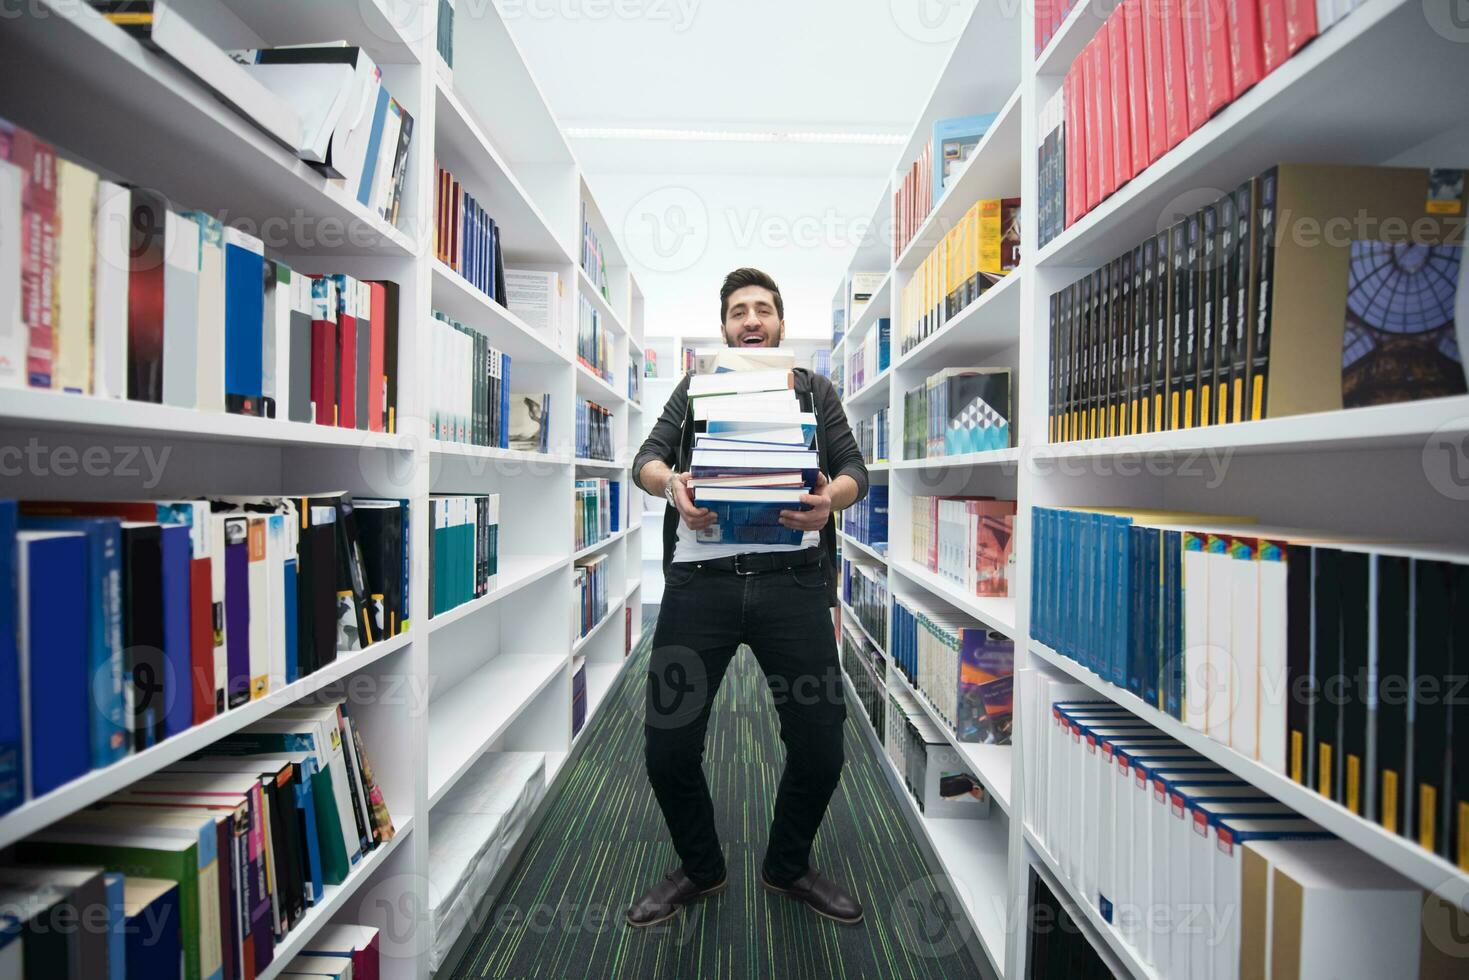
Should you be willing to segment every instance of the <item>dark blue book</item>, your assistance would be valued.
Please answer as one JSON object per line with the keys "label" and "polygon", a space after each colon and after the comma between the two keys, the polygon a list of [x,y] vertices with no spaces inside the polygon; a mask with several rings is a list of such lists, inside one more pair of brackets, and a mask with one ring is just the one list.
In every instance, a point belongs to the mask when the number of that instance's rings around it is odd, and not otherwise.
{"label": "dark blue book", "polygon": [[226,701],[230,709],[250,701],[250,663],[248,553],[248,517],[228,517],[224,523],[226,652]]}
{"label": "dark blue book", "polygon": [[164,737],[174,736],[191,727],[193,719],[193,694],[191,652],[191,578],[192,543],[189,527],[181,523],[161,526],[164,690]]}
{"label": "dark blue book", "polygon": [[19,521],[21,529],[80,532],[87,537],[87,621],[89,682],[91,686],[89,735],[93,768],[109,765],[127,754],[130,742],[125,687],[128,681],[124,661],[122,595],[122,533],[120,519],[26,516]]}
{"label": "dark blue book", "polygon": [[297,597],[297,559],[293,557],[285,559],[283,570],[284,596],[283,611],[285,622],[286,683],[293,683],[300,678],[299,647],[299,638],[297,634],[299,627]]}
{"label": "dark blue book", "polygon": [[20,686],[25,752],[26,798],[38,798],[91,770],[87,654],[87,539],[81,532],[23,531],[17,533]]}
{"label": "dark blue book", "polygon": [[[21,804],[24,798],[22,764],[22,731],[16,613],[16,550],[17,508],[14,500],[0,500],[0,815]],[[4,937],[0,934],[0,949],[4,944]]]}
{"label": "dark blue book", "polygon": [[265,265],[262,242],[242,232],[226,227],[224,255],[225,265],[225,406],[227,412],[260,416],[263,379],[262,350],[263,346],[264,294],[263,286]]}
{"label": "dark blue book", "polygon": [[800,502],[804,488],[779,489],[759,488],[695,487],[696,506],[708,508],[716,514],[716,524],[696,533],[696,539],[702,543],[787,545],[799,546],[804,532],[786,527],[779,522],[781,511],[810,509]]}
{"label": "dark blue book", "polygon": [[182,949],[179,885],[169,880],[128,875],[124,883],[125,947],[126,976],[130,978],[148,978],[152,980],[179,980],[181,975]]}

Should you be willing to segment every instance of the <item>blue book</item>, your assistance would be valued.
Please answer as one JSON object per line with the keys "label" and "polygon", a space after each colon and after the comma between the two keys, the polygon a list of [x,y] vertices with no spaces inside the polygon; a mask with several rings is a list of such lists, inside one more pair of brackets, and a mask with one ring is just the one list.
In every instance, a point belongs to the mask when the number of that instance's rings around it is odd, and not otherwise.
{"label": "blue book", "polygon": [[367,151],[364,159],[362,172],[356,195],[359,203],[366,207],[369,203],[382,142],[382,137],[390,100],[390,96],[386,87],[379,84]]}
{"label": "blue book", "polygon": [[298,580],[297,558],[291,557],[285,560],[283,569],[284,593],[283,613],[285,621],[285,679],[287,684],[295,682],[300,676],[298,639],[297,632],[299,627],[297,597]]}
{"label": "blue book", "polygon": [[126,946],[125,875],[115,872],[104,872],[102,876],[106,897],[106,905],[108,913],[108,980],[127,980]]}
{"label": "blue book", "polygon": [[500,378],[500,424],[499,447],[503,449],[509,449],[510,390],[510,382],[512,362],[512,356],[508,353],[502,353],[503,359]]}
{"label": "blue book", "polygon": [[263,242],[235,229],[225,228],[225,406],[227,412],[250,415],[261,415],[264,300],[264,267]]}
{"label": "blue book", "polygon": [[126,977],[153,980],[180,980],[183,955],[181,928],[180,890],[177,883],[169,880],[128,875],[124,883],[125,945]]}
{"label": "blue book", "polygon": [[87,655],[87,537],[80,532],[22,531],[17,533],[20,691],[24,741],[24,772],[27,798],[39,797],[86,773],[91,767]]}
{"label": "blue book", "polygon": [[804,489],[696,487],[694,496],[696,505],[713,510],[717,519],[715,524],[696,533],[696,540],[703,543],[784,545],[800,545],[804,532],[783,526],[779,521],[781,511],[809,509],[799,501]]}
{"label": "blue book", "polygon": [[191,642],[191,574],[192,544],[190,527],[180,524],[161,525],[163,624],[164,708],[164,737],[176,735],[192,726],[193,715],[193,696]]}
{"label": "blue book", "polygon": [[26,516],[19,521],[22,529],[79,532],[87,537],[87,602],[88,666],[91,688],[90,706],[92,710],[89,731],[93,768],[109,765],[127,754],[130,741],[126,699],[122,601],[122,536],[120,519]]}
{"label": "blue book", "polygon": [[936,206],[942,197],[948,182],[958,171],[997,117],[996,112],[962,117],[934,120],[932,137],[932,171],[931,206]]}
{"label": "blue book", "polygon": [[297,805],[299,809],[304,831],[302,835],[306,846],[308,881],[311,903],[316,904],[322,900],[324,893],[324,880],[318,832],[317,815],[313,787],[319,770],[315,758],[307,754],[297,762],[302,768],[302,776],[295,787]]}
{"label": "blue book", "polygon": [[[21,804],[24,798],[22,771],[22,732],[16,613],[16,548],[17,508],[14,500],[0,500],[0,815]],[[5,943],[0,935],[0,947]]]}

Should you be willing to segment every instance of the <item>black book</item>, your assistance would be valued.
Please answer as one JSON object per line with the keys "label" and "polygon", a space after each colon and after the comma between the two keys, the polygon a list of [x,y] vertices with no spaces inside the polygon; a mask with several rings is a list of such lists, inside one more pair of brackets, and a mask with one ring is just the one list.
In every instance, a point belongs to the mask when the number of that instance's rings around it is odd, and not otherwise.
{"label": "black book", "polygon": [[399,287],[395,282],[381,281],[385,296],[384,329],[384,352],[383,363],[385,391],[383,410],[382,432],[396,433],[396,407],[398,392],[399,322]]}
{"label": "black book", "polygon": [[1152,353],[1151,334],[1152,258],[1153,242],[1150,238],[1145,244],[1135,249],[1132,256],[1133,279],[1132,284],[1132,334],[1130,397],[1128,432],[1135,434],[1152,431],[1149,424],[1151,399],[1151,369]]}
{"label": "black book", "polygon": [[[1062,293],[1052,293],[1048,301],[1048,335],[1047,422],[1048,441],[1053,444],[1059,441],[1057,403],[1057,387],[1058,369],[1061,359],[1059,328],[1059,312]],[[913,417],[910,413],[910,394],[905,394],[905,426],[911,426]],[[904,458],[912,458],[912,453],[908,451],[908,441],[905,437]]]}
{"label": "black book", "polygon": [[1341,552],[1336,548],[1320,547],[1314,549],[1312,671],[1316,695],[1312,711],[1312,725],[1316,757],[1316,791],[1327,798],[1337,799],[1340,785],[1341,712],[1337,703],[1342,684],[1341,611]]}
{"label": "black book", "polygon": [[1196,425],[1212,425],[1215,419],[1215,377],[1218,315],[1217,300],[1219,235],[1218,214],[1215,206],[1207,206],[1200,213],[1200,243],[1199,260],[1195,268],[1198,293],[1196,304],[1198,309],[1198,366],[1195,386],[1197,407]]}
{"label": "black book", "polygon": [[354,512],[361,541],[368,596],[371,604],[373,624],[378,637],[390,637],[403,632],[404,609],[402,591],[402,527],[406,506],[402,501],[382,500],[360,500],[355,503]]}
{"label": "black book", "polygon": [[1172,345],[1170,341],[1171,310],[1170,305],[1170,231],[1163,231],[1154,238],[1152,255],[1153,285],[1150,303],[1152,319],[1151,339],[1152,347],[1150,388],[1152,399],[1151,427],[1148,431],[1163,431],[1170,428],[1169,415],[1172,410],[1173,389],[1170,383],[1171,357]]}
{"label": "black book", "polygon": [[1375,812],[1370,815],[1392,833],[1403,833],[1407,825],[1407,751],[1409,728],[1408,718],[1410,611],[1410,560],[1400,556],[1374,555],[1376,587],[1376,627],[1374,633],[1377,692],[1374,780]]}
{"label": "black book", "polygon": [[109,976],[109,930],[81,926],[107,920],[107,887],[101,869],[16,866],[0,868],[0,905],[6,912],[5,926],[19,933],[23,946],[25,978],[76,978],[80,980]]}
{"label": "black book", "polygon": [[1469,695],[1465,688],[1465,679],[1469,672],[1469,566],[1457,563],[1451,566],[1452,576],[1450,610],[1451,657],[1450,670],[1455,684],[1449,693],[1451,742],[1450,749],[1450,798],[1447,808],[1449,814],[1446,837],[1447,858],[1462,870],[1469,869]]}
{"label": "black book", "polygon": [[1412,823],[1410,834],[1426,850],[1447,855],[1448,788],[1447,784],[1451,710],[1447,703],[1453,690],[1453,639],[1455,566],[1445,561],[1414,559],[1413,691],[1437,692],[1435,696],[1415,698],[1411,743],[1412,747],[1414,791],[1411,798]]}
{"label": "black book", "polygon": [[1341,679],[1340,685],[1341,779],[1336,788],[1336,800],[1358,815],[1366,814],[1369,756],[1368,734],[1369,728],[1368,687],[1369,653],[1369,610],[1371,602],[1371,555],[1356,551],[1342,551],[1340,556],[1341,611],[1340,615]]}
{"label": "black book", "polygon": [[1275,217],[1277,171],[1273,168],[1257,178],[1256,239],[1254,259],[1256,268],[1253,334],[1249,352],[1250,419],[1255,420],[1268,417],[1266,398],[1270,347],[1273,271],[1277,231]]}
{"label": "black book", "polygon": [[300,670],[302,677],[336,660],[337,645],[337,512],[331,502],[313,498],[301,498],[298,502],[301,524],[298,552],[298,627]]}
{"label": "black book", "polygon": [[1230,394],[1232,389],[1233,368],[1231,338],[1234,316],[1234,307],[1238,258],[1235,247],[1237,224],[1233,195],[1225,195],[1213,206],[1217,216],[1217,242],[1215,260],[1215,346],[1214,423],[1226,424],[1231,418]]}
{"label": "black book", "polygon": [[134,750],[141,751],[163,739],[166,694],[163,649],[162,535],[160,525],[126,522],[122,526],[123,552],[123,633],[125,669],[133,684],[133,716],[131,720]]}
{"label": "black book", "polygon": [[1313,547],[1291,543],[1287,548],[1287,586],[1286,595],[1287,617],[1286,668],[1287,776],[1301,785],[1314,786],[1315,759],[1313,734],[1311,730],[1311,708],[1317,695],[1311,661],[1314,613],[1313,594],[1314,564]]}
{"label": "black book", "polygon": [[1174,240],[1174,267],[1173,300],[1176,318],[1180,317],[1183,334],[1183,362],[1178,373],[1182,399],[1180,428],[1190,428],[1199,424],[1197,387],[1200,374],[1199,268],[1202,231],[1202,217],[1196,212],[1185,220],[1184,244],[1180,250],[1178,238]]}
{"label": "black book", "polygon": [[1230,401],[1231,407],[1230,421],[1237,422],[1249,420],[1251,416],[1250,352],[1256,297],[1256,270],[1254,255],[1257,246],[1258,214],[1256,198],[1259,183],[1252,178],[1234,191],[1234,208],[1236,223],[1234,266],[1235,299],[1232,306],[1233,320],[1229,341],[1232,368]]}
{"label": "black book", "polygon": [[309,295],[309,280],[299,273],[293,273],[291,295],[299,302],[293,303],[289,321],[289,379],[277,379],[277,385],[286,384],[288,392],[288,416],[291,421],[310,423],[314,421],[311,397],[311,347],[312,319]]}

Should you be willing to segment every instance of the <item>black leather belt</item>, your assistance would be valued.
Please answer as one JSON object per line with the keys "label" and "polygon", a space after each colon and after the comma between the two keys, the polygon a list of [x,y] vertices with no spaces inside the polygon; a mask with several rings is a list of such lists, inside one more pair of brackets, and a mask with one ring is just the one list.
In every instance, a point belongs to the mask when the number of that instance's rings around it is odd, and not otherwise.
{"label": "black leather belt", "polygon": [[825,560],[824,552],[819,546],[798,551],[748,553],[690,563],[696,568],[723,571],[741,575],[751,575],[786,570],[810,565]]}

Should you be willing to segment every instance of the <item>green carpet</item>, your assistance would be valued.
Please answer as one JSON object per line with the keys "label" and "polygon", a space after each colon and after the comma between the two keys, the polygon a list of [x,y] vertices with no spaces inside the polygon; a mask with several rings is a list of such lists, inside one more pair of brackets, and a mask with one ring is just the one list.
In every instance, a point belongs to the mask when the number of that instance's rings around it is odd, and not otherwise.
{"label": "green carpet", "polygon": [[690,980],[706,978],[937,978],[978,976],[955,924],[933,910],[944,908],[928,867],[865,735],[860,705],[849,701],[844,773],[814,847],[813,865],[853,890],[866,909],[864,923],[842,926],[759,886],[759,869],[784,755],[770,695],[752,655],[745,648],[730,667],[711,718],[705,764],[730,877],[729,889],[661,925],[636,931],[625,926],[623,911],[635,897],[678,863],[644,772],[642,723],[646,666],[652,635],[651,622],[586,734],[587,744],[553,788],[548,810],[494,905],[481,915],[458,961],[448,963],[439,976],[461,978],[615,978]]}

